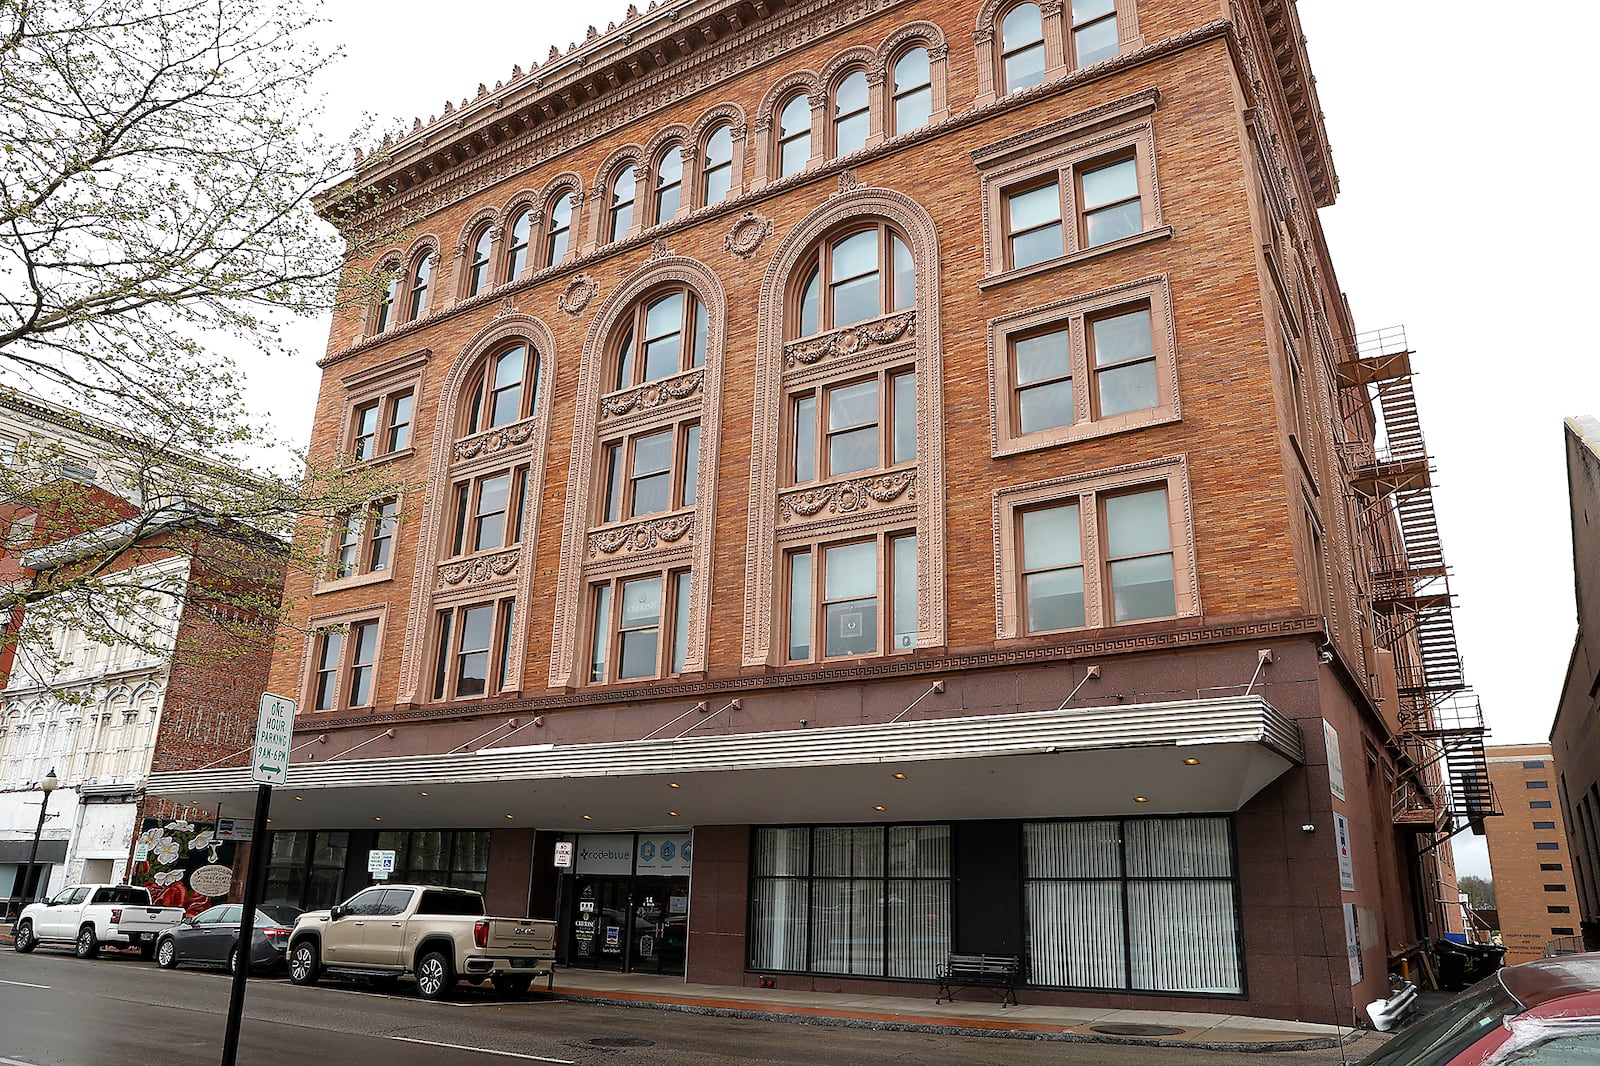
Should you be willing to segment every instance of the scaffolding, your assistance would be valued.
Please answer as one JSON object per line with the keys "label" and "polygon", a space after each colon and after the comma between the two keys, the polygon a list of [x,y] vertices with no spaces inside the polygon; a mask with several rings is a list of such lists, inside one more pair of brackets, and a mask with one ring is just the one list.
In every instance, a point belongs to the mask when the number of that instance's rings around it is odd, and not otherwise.
{"label": "scaffolding", "polygon": [[1340,388],[1352,402],[1341,403],[1340,450],[1344,479],[1359,519],[1370,584],[1373,641],[1392,655],[1397,679],[1396,733],[1391,743],[1398,770],[1392,804],[1395,823],[1427,833],[1423,851],[1432,850],[1464,828],[1482,835],[1484,818],[1501,814],[1490,782],[1484,748],[1485,727],[1479,700],[1468,691],[1453,624],[1453,602],[1432,495],[1432,468],[1424,443],[1412,384],[1411,353],[1403,328],[1395,327],[1360,335],[1336,369]]}

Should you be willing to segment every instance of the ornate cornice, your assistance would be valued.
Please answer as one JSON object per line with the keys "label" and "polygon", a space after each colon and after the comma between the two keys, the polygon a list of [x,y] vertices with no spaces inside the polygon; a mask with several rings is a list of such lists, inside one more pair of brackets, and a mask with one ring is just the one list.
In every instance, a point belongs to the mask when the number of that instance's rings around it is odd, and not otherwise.
{"label": "ornate cornice", "polygon": [[784,363],[786,369],[815,364],[828,358],[849,355],[872,347],[888,345],[902,340],[915,338],[916,311],[909,310],[902,313],[836,330],[830,333],[789,343],[784,350]]}
{"label": "ornate cornice", "polygon": [[442,563],[438,568],[438,587],[442,589],[464,587],[485,584],[514,573],[520,559],[521,549],[516,548],[455,562]]}
{"label": "ornate cornice", "polygon": [[594,530],[589,533],[587,555],[590,560],[618,554],[635,556],[652,551],[659,547],[683,541],[689,544],[694,543],[695,513],[690,513],[651,517],[620,526]]}
{"label": "ornate cornice", "polygon": [[778,501],[779,524],[785,526],[799,523],[820,516],[851,515],[892,505],[910,505],[916,501],[916,469],[907,469],[863,478],[848,479],[827,484],[796,489],[781,494]]}
{"label": "ornate cornice", "polygon": [[656,411],[682,401],[691,399],[703,393],[705,374],[703,367],[677,376],[653,381],[622,391],[602,396],[599,400],[598,418],[600,422],[612,421],[639,412]]}

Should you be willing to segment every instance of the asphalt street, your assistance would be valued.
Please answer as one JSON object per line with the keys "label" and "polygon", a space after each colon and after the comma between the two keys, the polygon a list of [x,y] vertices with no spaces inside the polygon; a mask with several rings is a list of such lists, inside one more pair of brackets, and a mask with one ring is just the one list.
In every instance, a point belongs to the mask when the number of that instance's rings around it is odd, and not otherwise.
{"label": "asphalt street", "polygon": [[[567,1002],[537,996],[505,1004],[467,987],[452,1002],[424,1002],[407,993],[383,996],[358,984],[326,980],[315,988],[294,987],[279,977],[250,980],[238,1059],[239,1066],[409,1066],[515,1066],[519,1063],[709,1066],[713,1064],[928,1064],[932,1066],[1021,1066],[1068,1063],[1077,1066],[1224,1066],[1327,1066],[1341,1062],[1338,1050],[1270,1054],[940,1035],[718,1017],[673,1011]],[[0,950],[0,1066],[216,1066],[219,1062],[230,987],[225,973],[195,969],[162,970],[129,954],[111,953],[91,962],[43,947],[29,956]],[[1369,1049],[1358,1044],[1348,1055],[1353,1060]]]}

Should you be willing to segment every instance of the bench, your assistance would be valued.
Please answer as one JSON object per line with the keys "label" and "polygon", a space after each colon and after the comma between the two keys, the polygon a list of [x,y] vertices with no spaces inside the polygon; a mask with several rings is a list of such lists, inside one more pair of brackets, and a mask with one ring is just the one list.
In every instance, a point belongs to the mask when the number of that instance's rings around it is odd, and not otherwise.
{"label": "bench", "polygon": [[1002,1007],[1008,1004],[1017,1005],[1015,989],[1021,968],[1021,958],[1014,955],[960,954],[951,953],[939,978],[940,992],[936,1003],[954,999],[954,988],[962,987],[982,986],[1001,991]]}

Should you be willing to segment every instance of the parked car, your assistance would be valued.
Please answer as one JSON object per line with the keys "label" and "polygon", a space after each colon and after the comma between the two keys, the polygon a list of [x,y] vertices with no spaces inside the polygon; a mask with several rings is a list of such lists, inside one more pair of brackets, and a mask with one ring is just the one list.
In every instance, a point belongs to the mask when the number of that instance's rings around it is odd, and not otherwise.
{"label": "parked car", "polygon": [[[212,907],[192,917],[186,917],[159,935],[155,948],[155,959],[159,967],[170,968],[188,962],[223,965],[231,972],[237,970],[238,960],[239,928],[243,909],[239,903]],[[251,968],[277,968],[284,964],[291,931],[300,912],[297,908],[265,906],[257,909],[254,923],[250,962]]]}
{"label": "parked car", "polygon": [[327,911],[309,911],[299,916],[290,941],[289,975],[293,984],[313,985],[323,972],[366,977],[389,983],[402,976],[415,977],[418,994],[426,998],[447,998],[459,980],[491,981],[498,996],[524,995],[535,976],[551,976],[554,968],[555,922],[530,918],[486,917],[482,895],[474,891],[415,885],[373,886]]}
{"label": "parked car", "polygon": [[149,891],[142,886],[90,884],[69,887],[47,902],[32,903],[22,911],[15,928],[14,947],[17,952],[30,953],[38,944],[56,942],[71,943],[78,958],[96,957],[102,945],[137,946],[145,959],[154,953],[157,934],[185,916],[182,907],[153,907]]}
{"label": "parked car", "polygon": [[1534,1066],[1575,1066],[1600,1061],[1600,952],[1538,960],[1506,968],[1475,984],[1438,1009],[1417,1020],[1365,1058],[1357,1066],[1491,1066],[1512,1062]]}

